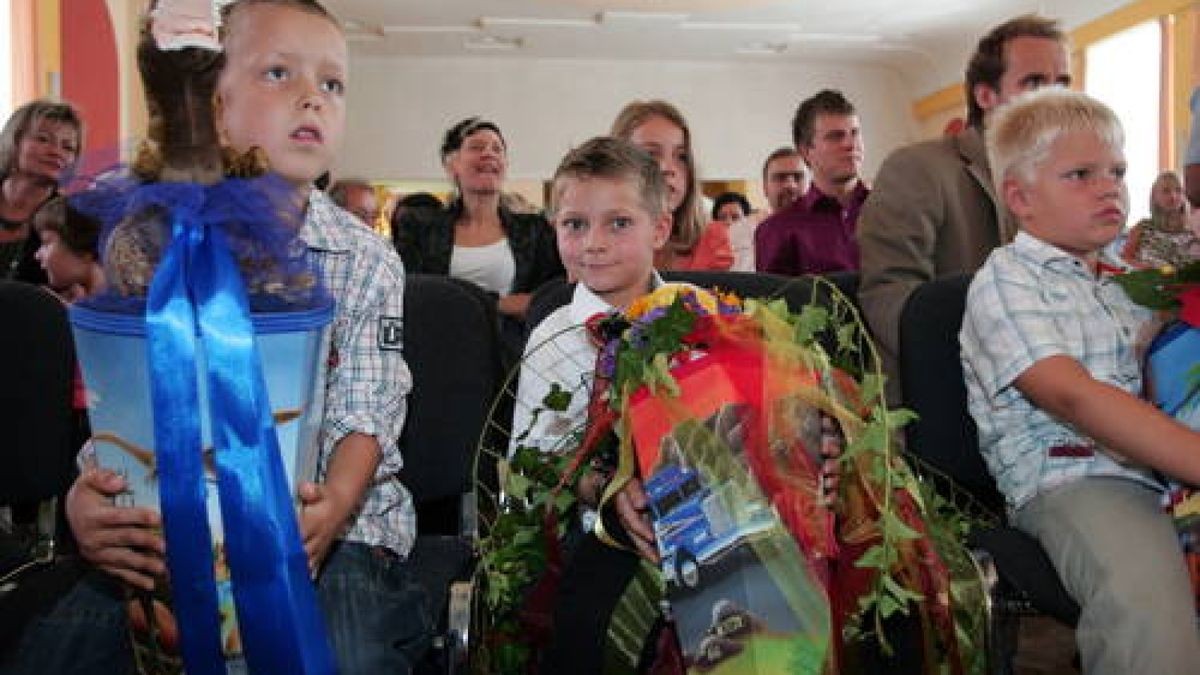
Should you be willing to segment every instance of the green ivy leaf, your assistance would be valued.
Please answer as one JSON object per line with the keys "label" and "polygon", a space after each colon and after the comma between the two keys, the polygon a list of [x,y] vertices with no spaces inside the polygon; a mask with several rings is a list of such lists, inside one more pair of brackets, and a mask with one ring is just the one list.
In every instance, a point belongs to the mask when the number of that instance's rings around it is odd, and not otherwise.
{"label": "green ivy leaf", "polygon": [[542,403],[548,409],[558,412],[563,412],[567,410],[572,399],[572,393],[564,389],[556,382],[551,384],[550,390],[543,399]]}
{"label": "green ivy leaf", "polygon": [[894,512],[884,511],[881,515],[881,529],[885,538],[896,539],[912,540],[920,538],[921,534],[903,522]]}

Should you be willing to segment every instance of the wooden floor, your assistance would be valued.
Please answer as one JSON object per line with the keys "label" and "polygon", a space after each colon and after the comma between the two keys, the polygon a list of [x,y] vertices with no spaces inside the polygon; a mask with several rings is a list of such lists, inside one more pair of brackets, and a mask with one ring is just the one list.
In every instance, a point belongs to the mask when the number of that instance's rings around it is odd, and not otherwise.
{"label": "wooden floor", "polygon": [[1075,654],[1075,646],[1073,630],[1052,619],[1040,617],[1022,619],[1020,628],[1018,652],[1014,663],[1016,675],[1072,675],[1080,672],[1072,664]]}

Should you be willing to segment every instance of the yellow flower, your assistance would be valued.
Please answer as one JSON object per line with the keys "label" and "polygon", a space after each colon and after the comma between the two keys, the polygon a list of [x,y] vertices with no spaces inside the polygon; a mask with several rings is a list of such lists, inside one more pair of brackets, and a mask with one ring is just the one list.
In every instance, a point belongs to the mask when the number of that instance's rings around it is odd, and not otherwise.
{"label": "yellow flower", "polygon": [[686,284],[676,283],[666,283],[648,294],[640,297],[631,303],[626,312],[626,316],[631,320],[636,320],[648,312],[656,308],[671,306],[679,295],[690,294],[694,296],[702,307],[711,314],[716,314],[718,306],[717,297],[709,291]]}
{"label": "yellow flower", "polygon": [[1174,266],[1169,264],[1165,264],[1158,269],[1159,273],[1165,276],[1170,276],[1174,275],[1176,271]]}

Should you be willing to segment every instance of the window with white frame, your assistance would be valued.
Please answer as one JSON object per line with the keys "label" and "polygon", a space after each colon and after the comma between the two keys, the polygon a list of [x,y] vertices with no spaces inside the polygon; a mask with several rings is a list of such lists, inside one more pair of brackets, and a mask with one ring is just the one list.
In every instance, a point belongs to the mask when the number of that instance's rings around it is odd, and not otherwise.
{"label": "window with white frame", "polygon": [[1127,182],[1130,198],[1130,226],[1139,220],[1149,216],[1149,194],[1154,179],[1162,168],[1160,164],[1162,43],[1163,39],[1161,25],[1157,20],[1151,20],[1131,27],[1088,46],[1085,55],[1086,70],[1085,91],[1110,106],[1120,119],[1125,133],[1125,153],[1128,163]]}

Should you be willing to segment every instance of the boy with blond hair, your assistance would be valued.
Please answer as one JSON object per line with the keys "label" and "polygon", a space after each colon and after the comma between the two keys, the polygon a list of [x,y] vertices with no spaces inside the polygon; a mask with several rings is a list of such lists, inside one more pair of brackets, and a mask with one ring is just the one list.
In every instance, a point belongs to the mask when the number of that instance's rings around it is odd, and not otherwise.
{"label": "boy with blond hair", "polygon": [[[671,216],[666,207],[666,187],[657,163],[650,155],[622,139],[596,137],[567,153],[554,174],[551,196],[551,219],[563,264],[578,275],[571,303],[556,310],[534,328],[528,341],[518,386],[518,409],[512,432],[520,435],[530,424],[529,412],[540,404],[552,383],[558,383],[572,393],[569,409],[561,412],[542,411],[523,443],[547,451],[570,451],[561,442],[586,420],[586,408],[592,389],[597,350],[584,325],[593,315],[622,309],[663,283],[654,266],[654,256],[670,235]],[[554,611],[555,634],[540,667],[546,672],[599,672],[605,632],[613,607],[639,567],[638,555],[607,546],[589,532],[580,542],[565,569]],[[613,499],[614,511],[605,516],[608,532],[625,531],[633,547],[644,557],[656,558],[653,530],[645,513],[646,495],[635,478]],[[592,471],[579,481],[580,500],[594,508],[609,476],[602,471]]]}
{"label": "boy with blond hair", "polygon": [[1083,94],[1055,88],[1025,94],[994,112],[987,131],[988,156],[998,193],[1021,226],[1014,242],[994,251],[972,281],[959,341],[971,412],[978,425],[981,451],[1006,500],[1013,523],[1041,541],[1065,586],[1082,610],[1076,635],[1086,674],[1145,672],[1182,675],[1196,671],[1200,649],[1191,589],[1172,523],[1158,505],[1162,487],[1156,471],[1192,485],[1200,483],[1200,436],[1138,398],[1143,386],[1137,348],[1154,328],[1152,313],[1132,303],[1117,284],[1099,274],[1098,253],[1122,231],[1128,207],[1122,127],[1110,108]]}
{"label": "boy with blond hair", "polygon": [[[400,340],[404,280],[402,264],[390,246],[312,186],[315,180],[329,170],[339,149],[345,126],[345,91],[348,69],[346,41],[339,22],[317,2],[302,0],[238,0],[224,8],[222,41],[226,59],[216,87],[217,125],[222,142],[242,153],[255,146],[264,151],[273,171],[290,183],[307,206],[301,232],[324,286],[337,303],[332,325],[317,482],[300,484],[300,530],[340,673],[407,673],[429,642],[429,621],[423,593],[404,563],[415,539],[415,514],[409,492],[394,478],[403,461],[395,442],[402,428],[411,383]],[[68,497],[67,513],[83,557],[134,587],[149,588],[164,571],[165,544],[157,528],[161,516],[151,509],[113,506],[107,499],[123,490],[123,479],[109,471],[90,469],[81,474]]]}

